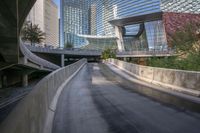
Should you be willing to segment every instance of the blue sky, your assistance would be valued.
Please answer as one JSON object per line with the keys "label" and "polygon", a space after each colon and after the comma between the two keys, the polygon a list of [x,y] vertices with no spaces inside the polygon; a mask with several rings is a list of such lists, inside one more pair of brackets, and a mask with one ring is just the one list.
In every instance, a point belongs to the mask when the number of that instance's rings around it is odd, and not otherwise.
{"label": "blue sky", "polygon": [[[60,14],[60,4],[60,0],[53,0],[58,6],[58,10],[59,8],[58,13],[59,14]],[[61,15],[59,15],[59,16],[60,16]]]}

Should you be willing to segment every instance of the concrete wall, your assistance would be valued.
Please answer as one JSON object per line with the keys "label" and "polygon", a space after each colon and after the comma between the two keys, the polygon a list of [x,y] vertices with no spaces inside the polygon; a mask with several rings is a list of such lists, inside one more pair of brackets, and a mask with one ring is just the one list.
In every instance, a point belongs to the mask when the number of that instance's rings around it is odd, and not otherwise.
{"label": "concrete wall", "polygon": [[169,69],[160,68],[144,66],[134,64],[114,59],[109,59],[105,61],[109,63],[110,63],[122,69],[139,79],[158,85],[172,89],[188,94],[196,96],[200,96],[200,72],[188,71],[179,70]]}
{"label": "concrete wall", "polygon": [[44,78],[34,87],[33,91],[22,100],[10,114],[5,121],[1,124],[0,129],[1,133],[51,133],[52,123],[57,102],[59,95],[62,91],[63,90],[59,87],[66,85],[67,81],[68,81],[73,78],[73,77],[81,68],[86,62],[86,61],[87,60],[83,59],[79,61],[66,67],[59,69],[53,72],[49,75]]}

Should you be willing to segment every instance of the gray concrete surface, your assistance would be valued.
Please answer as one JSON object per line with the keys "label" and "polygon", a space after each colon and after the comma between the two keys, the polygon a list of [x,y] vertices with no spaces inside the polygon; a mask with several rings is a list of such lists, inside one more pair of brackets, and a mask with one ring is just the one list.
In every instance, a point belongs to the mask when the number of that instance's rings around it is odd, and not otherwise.
{"label": "gray concrete surface", "polygon": [[46,130],[51,131],[52,124],[51,126],[51,119],[53,122],[54,112],[53,107],[55,107],[57,103],[55,102],[57,97],[58,97],[57,93],[60,88],[67,80],[72,79],[72,78],[76,72],[77,73],[83,66],[86,62],[86,58],[79,61],[66,67],[59,69],[53,72],[41,80],[25,98],[21,100],[19,104],[13,110],[5,120],[1,123],[0,128],[0,132],[3,133],[46,133]]}
{"label": "gray concrete surface", "polygon": [[169,50],[163,51],[155,51],[151,50],[153,51],[127,51],[117,52],[117,55],[116,56],[120,58],[136,57],[156,57],[154,56],[159,57],[163,57],[172,56],[176,55],[174,53],[174,51],[167,51]]}
{"label": "gray concrete surface", "polygon": [[71,55],[84,56],[95,56],[93,57],[97,56],[97,57],[101,56],[102,52],[103,51],[84,49],[77,49],[79,48],[75,49],[76,48],[72,49],[54,48],[42,47],[32,46],[28,44],[26,46],[31,52],[38,53],[42,53],[57,54]]}
{"label": "gray concrete surface", "polygon": [[103,69],[102,65],[94,64],[89,64],[82,69],[74,78],[74,80],[70,81],[65,87],[59,99],[55,116],[54,121],[53,129],[53,133],[199,133],[200,129],[200,114],[192,112],[179,109],[173,106],[173,107],[162,104],[147,97],[138,94],[134,92],[134,89],[145,87],[138,84],[130,84],[129,86],[125,82],[121,84],[114,75],[110,75],[108,70]]}
{"label": "gray concrete surface", "polygon": [[1,40],[0,47],[0,56],[1,54],[3,58],[5,62],[5,63],[14,64],[18,63],[18,59],[20,54],[19,50],[19,46],[18,41],[19,43],[19,37],[20,31],[27,16],[32,7],[36,1],[37,0],[1,0],[0,3],[0,23],[1,21],[0,28],[0,42]]}
{"label": "gray concrete surface", "polygon": [[191,71],[177,70],[173,69],[169,69],[153,67],[139,65],[122,61],[115,59],[109,59],[105,62],[112,64],[125,71],[131,74],[137,78],[151,83],[154,84],[169,88],[183,93],[196,96],[200,96],[200,72]]}

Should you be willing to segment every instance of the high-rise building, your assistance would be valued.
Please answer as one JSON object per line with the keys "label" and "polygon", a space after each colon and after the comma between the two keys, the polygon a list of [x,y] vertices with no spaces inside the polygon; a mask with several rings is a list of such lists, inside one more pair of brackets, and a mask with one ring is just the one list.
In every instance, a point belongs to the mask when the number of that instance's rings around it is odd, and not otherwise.
{"label": "high-rise building", "polygon": [[45,30],[46,36],[45,43],[48,45],[55,46],[53,47],[58,47],[59,45],[59,25],[58,12],[58,8],[56,4],[51,0],[45,0],[45,6],[44,21],[45,27],[44,32]]}
{"label": "high-rise building", "polygon": [[90,34],[92,35],[96,35],[97,33],[97,24],[96,26],[97,22],[97,8],[95,4],[94,4],[92,5],[91,5],[89,13],[90,21],[89,30],[90,28]]}
{"label": "high-rise building", "polygon": [[61,20],[63,26],[64,42],[69,41],[68,34],[80,39],[75,42],[77,46],[93,44],[98,45],[102,45],[102,43],[108,44],[114,38],[115,43],[120,51],[127,50],[129,51],[134,50],[164,50],[170,48],[169,37],[168,33],[173,33],[176,29],[181,27],[190,21],[200,21],[200,1],[198,0],[62,0],[61,8],[62,15]]}
{"label": "high-rise building", "polygon": [[45,12],[44,5],[44,0],[37,0],[33,7],[32,8],[28,16],[27,17],[27,21],[29,21],[33,24],[39,25],[39,27],[43,32],[45,28],[44,27],[44,10]]}
{"label": "high-rise building", "polygon": [[47,46],[51,46],[58,47],[59,45],[59,27],[58,12],[58,8],[56,4],[51,0],[37,0],[35,4],[32,8],[28,16],[27,17],[27,21],[29,21],[33,24],[39,25],[40,29],[44,32],[45,32],[45,39],[44,44],[49,45]]}
{"label": "high-rise building", "polygon": [[78,47],[84,44],[84,39],[83,39],[77,35],[88,34],[90,33],[89,29],[90,21],[89,23],[90,18],[89,17],[90,1],[88,0],[61,0],[61,26],[62,30],[63,45],[69,43],[73,45],[75,46],[73,47]]}

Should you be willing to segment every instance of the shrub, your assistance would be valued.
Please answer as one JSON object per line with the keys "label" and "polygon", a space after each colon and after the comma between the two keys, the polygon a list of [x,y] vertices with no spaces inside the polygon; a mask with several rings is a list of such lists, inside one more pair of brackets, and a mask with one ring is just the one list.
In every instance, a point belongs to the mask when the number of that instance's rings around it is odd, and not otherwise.
{"label": "shrub", "polygon": [[115,58],[116,58],[116,54],[115,50],[113,50],[109,48],[105,49],[102,53],[102,59]]}

